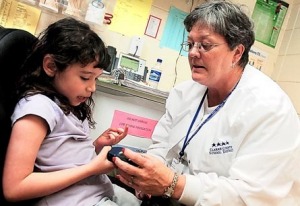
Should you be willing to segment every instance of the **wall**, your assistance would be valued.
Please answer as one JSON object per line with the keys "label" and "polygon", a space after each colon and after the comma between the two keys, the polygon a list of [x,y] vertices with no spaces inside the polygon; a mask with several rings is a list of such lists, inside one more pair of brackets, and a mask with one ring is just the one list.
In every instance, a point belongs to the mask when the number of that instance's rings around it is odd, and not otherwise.
{"label": "wall", "polygon": [[[255,42],[254,46],[267,54],[267,58],[262,72],[273,78],[288,94],[292,100],[299,114],[300,114],[300,96],[296,93],[299,89],[300,73],[298,68],[299,64],[298,60],[300,56],[300,17],[299,13],[300,7],[300,0],[285,0],[290,6],[280,33],[277,45],[274,49],[259,42]],[[189,13],[190,9],[204,0],[153,0],[153,2],[150,13],[162,19],[158,34],[156,39],[143,35],[144,43],[141,55],[142,58],[147,60],[147,67],[155,64],[157,58],[163,58],[162,68],[163,72],[158,88],[165,91],[169,91],[173,86],[185,80],[190,79],[190,71],[187,58],[179,55],[176,51],[166,48],[160,48],[159,45],[168,15],[168,11],[171,5],[184,11]],[[106,43],[117,48],[118,53],[123,52],[127,54],[132,36],[127,36],[114,32],[110,31],[108,25],[100,27],[93,27]],[[49,24],[64,16],[43,11],[36,33],[37,34],[45,28]],[[244,4],[248,7],[248,15],[251,16],[256,0],[233,0],[233,2]],[[117,0],[103,0],[107,8],[106,12],[113,13],[114,6]],[[128,22],[129,25],[135,22]],[[191,5],[193,1],[195,5]]]}
{"label": "wall", "polygon": [[285,90],[292,100],[295,107],[299,115],[300,113],[300,97],[299,93],[300,85],[300,60],[299,62],[300,56],[300,0],[294,0],[290,13],[287,25],[285,29],[278,56],[275,66],[274,72],[272,74],[272,78]]}
{"label": "wall", "polygon": [[[163,114],[165,110],[164,105],[159,103],[144,99],[144,98],[129,95],[125,93],[120,95],[105,92],[97,91],[94,95],[95,102],[96,102],[93,115],[97,123],[95,129],[91,130],[91,137],[96,138],[105,130],[110,127],[113,119],[113,115],[116,110],[122,111],[137,116],[154,120],[159,120]],[[151,143],[151,139],[143,138],[136,137],[131,135],[127,135],[126,138],[121,141],[120,144],[131,146],[137,146],[137,144],[139,148],[147,148]]]}
{"label": "wall", "polygon": [[[147,63],[149,67],[155,64],[157,58],[162,58],[163,60],[162,69],[163,71],[160,83],[157,88],[168,92],[175,84],[190,78],[190,72],[188,62],[186,57],[178,56],[178,52],[167,48],[160,48],[159,45],[160,41],[167,18],[169,9],[171,5],[184,11],[187,12],[191,9],[191,1],[181,0],[169,0],[167,1],[153,0],[153,4],[151,8],[151,14],[158,17],[162,19],[158,33],[157,37],[156,39],[143,35],[144,42],[143,49],[141,54],[141,58],[146,59]],[[128,53],[132,36],[126,36],[122,34],[110,31],[109,26],[105,25],[100,27],[92,25],[92,28],[100,35],[107,45],[115,46],[119,55],[120,52]],[[47,11],[43,11],[40,20],[36,33],[37,35],[51,23],[63,17],[62,15],[57,15]],[[116,2],[116,0],[107,0],[103,1],[106,5],[106,12],[113,13],[113,9]],[[195,0],[194,6],[202,0]],[[177,79],[175,73],[175,66],[177,69]],[[128,26],[129,25],[135,22],[128,22]],[[177,65],[176,62],[177,57],[178,58]],[[176,77],[176,83],[174,83],[175,79]]]}

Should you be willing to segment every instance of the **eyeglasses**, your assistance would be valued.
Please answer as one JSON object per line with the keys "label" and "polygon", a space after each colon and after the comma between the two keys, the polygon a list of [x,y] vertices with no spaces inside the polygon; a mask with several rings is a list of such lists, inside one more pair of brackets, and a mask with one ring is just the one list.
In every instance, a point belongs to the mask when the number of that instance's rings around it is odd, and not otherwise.
{"label": "eyeglasses", "polygon": [[190,52],[194,46],[195,47],[199,50],[197,51],[207,52],[209,51],[215,47],[226,43],[216,44],[207,43],[195,42],[194,43],[188,42],[183,42],[181,45],[183,50],[187,52]]}

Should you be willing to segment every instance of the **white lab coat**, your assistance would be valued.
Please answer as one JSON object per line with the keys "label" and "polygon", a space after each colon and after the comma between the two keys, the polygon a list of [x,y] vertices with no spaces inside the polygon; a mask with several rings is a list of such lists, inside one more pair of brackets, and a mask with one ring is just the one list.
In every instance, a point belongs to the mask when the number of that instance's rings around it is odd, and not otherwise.
{"label": "white lab coat", "polygon": [[[188,163],[184,171],[186,175],[186,184],[182,195],[179,201],[186,205],[221,206],[300,206],[300,123],[296,112],[289,98],[275,82],[254,67],[247,66],[238,85],[219,112],[202,127],[187,147],[185,151],[185,159]],[[166,112],[159,121],[152,136],[153,144],[149,148],[148,153],[159,157],[168,164],[176,157],[181,149],[186,135],[197,108],[204,94],[206,87],[191,80],[180,84],[171,91],[166,104]],[[204,107],[202,107],[193,130],[194,132],[204,113]],[[207,105],[207,98],[204,104]]]}

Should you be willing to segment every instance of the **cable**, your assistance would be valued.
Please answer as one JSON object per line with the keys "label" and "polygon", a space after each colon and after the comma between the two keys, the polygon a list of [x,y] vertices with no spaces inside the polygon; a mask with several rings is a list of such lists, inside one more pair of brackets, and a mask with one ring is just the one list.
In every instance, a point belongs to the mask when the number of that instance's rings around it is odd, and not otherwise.
{"label": "cable", "polygon": [[136,49],[133,55],[135,57],[139,47],[137,46],[136,45]]}
{"label": "cable", "polygon": [[[173,88],[174,87],[177,81],[177,73],[178,75],[177,70],[177,66],[180,55],[181,57],[182,48],[182,46],[179,51],[178,55],[176,59],[175,68],[175,76],[173,84]],[[194,0],[192,0],[192,3],[190,8],[190,12],[192,11],[194,4]],[[185,34],[186,30],[184,29],[183,31],[182,42],[184,41]]]}
{"label": "cable", "polygon": [[[176,59],[175,68],[175,76],[173,84],[173,88],[174,87],[177,81],[177,73],[178,75],[177,70],[177,66],[180,55],[181,57],[182,48],[182,46],[179,51],[178,55]],[[190,12],[192,11],[194,4],[194,0],[192,0],[192,3],[190,8]],[[182,42],[184,41],[185,33],[186,31],[184,27],[182,38],[183,39]]]}

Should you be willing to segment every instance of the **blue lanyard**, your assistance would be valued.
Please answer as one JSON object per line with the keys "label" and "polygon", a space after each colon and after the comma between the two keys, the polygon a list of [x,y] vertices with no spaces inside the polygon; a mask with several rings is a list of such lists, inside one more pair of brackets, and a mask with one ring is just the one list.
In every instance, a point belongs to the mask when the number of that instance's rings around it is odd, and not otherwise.
{"label": "blue lanyard", "polygon": [[213,111],[199,126],[195,132],[194,132],[190,138],[189,137],[191,131],[198,115],[204,102],[206,96],[208,92],[208,88],[206,91],[203,96],[201,101],[194,116],[189,128],[183,144],[183,146],[180,152],[179,153],[179,160],[181,160],[184,154],[184,151],[190,142],[199,131],[202,127],[205,124],[223,107],[226,102],[228,98],[234,90],[239,82],[237,82],[237,84],[235,86],[227,96],[222,102],[223,103],[219,104],[217,108],[213,110]]}

